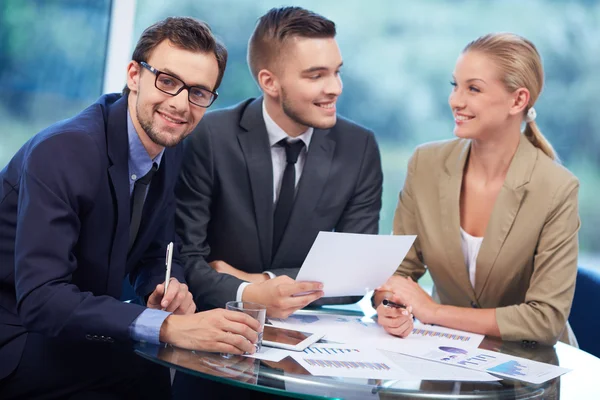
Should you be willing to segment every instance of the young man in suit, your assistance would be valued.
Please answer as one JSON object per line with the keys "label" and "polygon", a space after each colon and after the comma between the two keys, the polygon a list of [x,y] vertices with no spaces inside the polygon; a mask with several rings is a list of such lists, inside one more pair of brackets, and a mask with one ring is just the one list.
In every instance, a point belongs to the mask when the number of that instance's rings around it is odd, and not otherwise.
{"label": "young man in suit", "polygon": [[[215,40],[207,25],[191,18],[169,18],[148,28],[141,36],[127,69],[127,85],[123,95],[106,95],[78,115],[47,128],[27,142],[0,173],[0,393],[1,398],[55,398],[92,396],[116,398],[169,398],[169,372],[133,354],[130,341],[167,342],[186,348],[237,353],[252,351],[257,323],[243,314],[221,310],[195,314],[196,307],[186,285],[176,250],[168,289],[165,295],[165,248],[175,237],[173,218],[175,205],[173,191],[181,161],[182,149],[178,144],[194,129],[214,99],[225,68],[227,55],[225,48]],[[148,300],[145,307],[118,301],[123,279],[128,273],[138,295]]]}
{"label": "young man in suit", "polygon": [[[266,304],[269,316],[284,317],[320,298],[323,293],[319,282],[295,282],[295,277],[319,231],[333,231],[377,234],[382,190],[382,174],[379,151],[373,133],[336,114],[336,103],[342,92],[341,69],[343,60],[335,38],[335,24],[322,16],[298,7],[286,7],[271,10],[260,18],[248,45],[248,61],[251,72],[263,93],[262,97],[247,100],[231,108],[207,114],[186,146],[180,179],[176,188],[176,228],[183,242],[182,252],[188,283],[199,307],[218,307],[237,299]],[[353,298],[342,298],[346,303]]]}

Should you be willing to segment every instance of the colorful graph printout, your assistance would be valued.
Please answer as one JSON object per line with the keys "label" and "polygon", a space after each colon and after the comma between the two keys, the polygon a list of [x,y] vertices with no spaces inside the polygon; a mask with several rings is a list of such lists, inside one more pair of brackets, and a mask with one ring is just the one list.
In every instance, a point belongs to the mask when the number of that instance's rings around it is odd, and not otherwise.
{"label": "colorful graph printout", "polygon": [[517,377],[522,376],[527,376],[527,369],[528,369],[526,365],[518,362],[518,361],[513,360],[507,362],[488,369],[489,372],[494,372]]}
{"label": "colorful graph printout", "polygon": [[453,346],[431,346],[431,343],[425,342],[421,343],[412,343],[399,351],[403,354],[428,360],[441,362],[447,365],[453,365],[475,370],[487,372],[508,378],[524,381],[536,384],[540,384],[557,377],[570,371],[569,369],[549,364],[517,357],[502,353],[477,348],[475,349],[457,344]]}

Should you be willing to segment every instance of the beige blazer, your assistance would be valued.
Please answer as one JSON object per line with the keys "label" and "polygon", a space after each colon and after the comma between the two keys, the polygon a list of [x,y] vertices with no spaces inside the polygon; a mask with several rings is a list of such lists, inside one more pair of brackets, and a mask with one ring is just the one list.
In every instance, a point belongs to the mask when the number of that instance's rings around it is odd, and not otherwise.
{"label": "beige blazer", "polygon": [[517,151],[511,163],[503,186],[498,196],[477,258],[475,288],[470,283],[461,247],[459,202],[464,168],[470,149],[470,140],[462,139],[430,143],[418,147],[409,162],[407,175],[394,218],[394,234],[417,234],[416,242],[398,269],[397,274],[419,278],[429,269],[441,304],[465,307],[496,308],[497,324],[504,340],[534,340],[541,343],[554,344],[558,340],[573,344],[577,344],[567,322],[574,293],[577,269],[579,217],[578,212],[578,193],[579,183],[576,177],[559,164],[553,161],[522,136]]}

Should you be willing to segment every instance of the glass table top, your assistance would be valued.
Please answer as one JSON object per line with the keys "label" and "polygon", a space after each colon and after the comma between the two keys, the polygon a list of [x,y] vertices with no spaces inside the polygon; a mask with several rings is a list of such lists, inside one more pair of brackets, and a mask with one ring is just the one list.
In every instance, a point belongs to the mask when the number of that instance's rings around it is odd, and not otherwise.
{"label": "glass table top", "polygon": [[[472,382],[356,379],[313,376],[289,356],[278,363],[237,356],[226,359],[217,354],[180,349],[168,345],[160,346],[138,343],[135,347],[136,353],[152,361],[188,374],[258,391],[303,399],[400,399],[404,398],[443,399],[492,399],[591,399],[600,398],[596,383],[600,378],[600,359],[574,347],[561,343],[553,347],[537,346],[533,348],[524,346],[519,342],[504,342],[496,338],[485,338],[479,348],[490,350],[573,369],[567,374],[539,385],[508,379],[492,382]],[[355,310],[310,310],[309,313],[356,314]]]}

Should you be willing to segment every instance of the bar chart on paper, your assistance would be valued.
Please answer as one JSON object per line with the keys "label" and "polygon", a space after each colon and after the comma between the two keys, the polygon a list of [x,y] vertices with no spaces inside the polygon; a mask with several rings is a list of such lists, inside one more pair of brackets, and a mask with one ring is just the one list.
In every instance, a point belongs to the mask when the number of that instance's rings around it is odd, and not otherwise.
{"label": "bar chart on paper", "polygon": [[318,343],[307,348],[302,352],[295,352],[291,357],[313,375],[320,376],[331,376],[355,378],[392,379],[397,379],[401,377],[405,377],[409,375],[407,371],[393,363],[390,359],[377,350],[354,345],[350,346],[338,344],[334,345],[330,343]]}
{"label": "bar chart on paper", "polygon": [[526,365],[513,360],[507,362],[488,369],[487,371],[494,373],[494,372],[506,375],[518,377],[519,376],[527,376],[528,370]]}
{"label": "bar chart on paper", "polygon": [[316,347],[311,346],[311,347],[306,348],[303,352],[307,354],[327,354],[332,355],[337,354],[360,353],[359,349],[344,348],[330,347]]}
{"label": "bar chart on paper", "polygon": [[322,368],[333,368],[337,369],[342,368],[348,369],[377,370],[384,370],[388,371],[391,370],[391,367],[384,363],[361,362],[359,361],[343,361],[327,360],[311,359],[305,358],[304,360],[308,365],[321,367]]}
{"label": "bar chart on paper", "polygon": [[477,354],[477,355],[466,358],[457,362],[459,365],[467,367],[471,366],[475,367],[480,366],[484,366],[490,363],[496,361],[497,357],[487,354]]}
{"label": "bar chart on paper", "polygon": [[468,342],[471,340],[471,336],[445,332],[436,331],[427,329],[419,328],[414,328],[411,335],[416,335],[426,337],[439,338],[443,338],[461,342]]}

